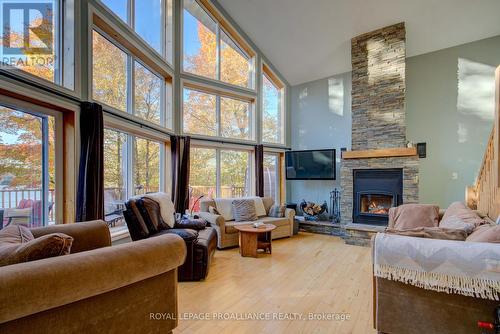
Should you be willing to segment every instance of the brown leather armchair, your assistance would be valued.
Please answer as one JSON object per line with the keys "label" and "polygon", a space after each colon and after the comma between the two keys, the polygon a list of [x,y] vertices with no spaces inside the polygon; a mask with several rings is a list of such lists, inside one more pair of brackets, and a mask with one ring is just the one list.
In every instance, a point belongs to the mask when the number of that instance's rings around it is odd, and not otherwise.
{"label": "brown leather armchair", "polygon": [[168,234],[175,234],[183,238],[187,250],[186,259],[183,265],[179,267],[178,274],[179,281],[197,281],[205,279],[208,274],[211,260],[217,246],[217,234],[213,227],[209,226],[202,228],[198,226],[192,226],[192,228],[185,228],[178,225],[173,228],[164,227],[159,229],[154,225],[152,220],[161,221],[159,204],[148,198],[138,196],[130,199],[125,203],[126,209],[124,215],[129,231],[132,240],[135,241]]}

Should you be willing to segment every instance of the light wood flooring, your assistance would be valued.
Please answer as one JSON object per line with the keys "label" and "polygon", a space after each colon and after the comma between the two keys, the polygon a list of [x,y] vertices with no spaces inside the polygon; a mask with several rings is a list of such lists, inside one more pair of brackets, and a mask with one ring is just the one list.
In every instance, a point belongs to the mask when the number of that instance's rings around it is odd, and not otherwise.
{"label": "light wood flooring", "polygon": [[[338,237],[305,233],[301,233],[295,237],[273,241],[273,254],[255,258],[242,258],[238,252],[238,248],[217,251],[207,279],[201,282],[187,282],[179,283],[179,325],[173,334],[198,333],[215,333],[219,334],[248,333],[375,333],[372,327],[372,285],[370,248],[346,245]],[[350,315],[350,319],[345,321],[319,320],[291,320],[291,316],[308,318],[310,312],[320,315],[345,313]],[[285,317],[285,320],[214,320],[214,313],[220,313],[227,317],[247,317],[259,311],[258,316]],[[188,320],[189,316],[199,317],[207,311],[209,320]]]}

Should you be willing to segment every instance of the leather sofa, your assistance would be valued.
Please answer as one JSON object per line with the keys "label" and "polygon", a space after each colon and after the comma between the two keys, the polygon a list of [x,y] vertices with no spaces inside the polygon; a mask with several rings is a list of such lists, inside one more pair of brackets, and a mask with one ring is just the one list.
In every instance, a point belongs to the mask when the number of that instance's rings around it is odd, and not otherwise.
{"label": "leather sofa", "polygon": [[[177,267],[183,263],[186,254],[185,245],[181,238],[175,235],[167,235],[138,242],[112,246],[108,225],[102,221],[77,223],[30,229],[35,238],[51,233],[64,233],[74,238],[71,254],[29,262],[5,266],[0,269],[0,333],[37,333],[41,334],[94,333],[170,333],[177,325],[178,312],[177,299]],[[169,319],[151,320],[150,313],[159,313],[172,315]]]}
{"label": "leather sofa", "polygon": [[[249,225],[253,223],[253,221],[243,222],[237,222],[233,220],[225,220],[223,216],[215,214],[209,213],[209,207],[213,207],[217,209],[216,201],[213,199],[205,199],[200,201],[200,209],[199,216],[210,222],[217,233],[217,247],[220,249],[238,246],[239,242],[239,234],[235,227],[237,225]],[[293,229],[295,213],[295,210],[291,209],[285,209],[285,217],[281,218],[276,218],[265,216],[259,217],[258,221],[275,225],[277,228],[271,232],[272,239],[275,239],[293,236]],[[267,214],[274,203],[274,199],[269,197],[262,197],[262,201]]]}
{"label": "leather sofa", "polygon": [[161,221],[159,204],[148,198],[141,196],[137,196],[130,199],[125,203],[126,207],[124,214],[131,238],[134,241],[171,234],[175,234],[182,237],[186,245],[187,252],[185,262],[178,268],[178,281],[197,281],[205,279],[207,277],[211,261],[216,248],[216,232],[212,227],[208,226],[201,229],[198,225],[190,228],[176,224],[173,228],[169,228],[163,223],[163,228],[155,228],[154,220]]}

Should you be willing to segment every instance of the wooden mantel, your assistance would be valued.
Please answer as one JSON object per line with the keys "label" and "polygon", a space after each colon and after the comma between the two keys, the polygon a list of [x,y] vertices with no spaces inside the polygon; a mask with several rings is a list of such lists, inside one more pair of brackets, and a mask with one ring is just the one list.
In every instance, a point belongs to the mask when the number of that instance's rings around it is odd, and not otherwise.
{"label": "wooden mantel", "polygon": [[404,147],[402,148],[390,148],[382,149],[368,150],[346,151],[342,152],[342,159],[355,159],[378,158],[401,157],[417,156],[417,149],[414,147],[408,148]]}

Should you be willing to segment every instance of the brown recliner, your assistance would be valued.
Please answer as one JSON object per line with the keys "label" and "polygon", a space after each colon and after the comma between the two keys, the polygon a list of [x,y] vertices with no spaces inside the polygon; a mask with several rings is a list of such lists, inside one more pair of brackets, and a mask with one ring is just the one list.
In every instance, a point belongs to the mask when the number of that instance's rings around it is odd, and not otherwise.
{"label": "brown recliner", "polygon": [[160,214],[160,209],[158,203],[148,198],[141,196],[137,196],[130,199],[126,202],[126,211],[124,211],[124,215],[129,231],[131,237],[133,241],[144,239],[151,237],[168,234],[175,234],[183,238],[186,244],[187,250],[186,259],[183,265],[178,268],[178,281],[196,281],[205,279],[208,274],[211,259],[215,251],[217,244],[217,235],[215,230],[211,226],[201,227],[196,224],[188,225],[190,224],[177,225],[171,228],[162,221]]}

